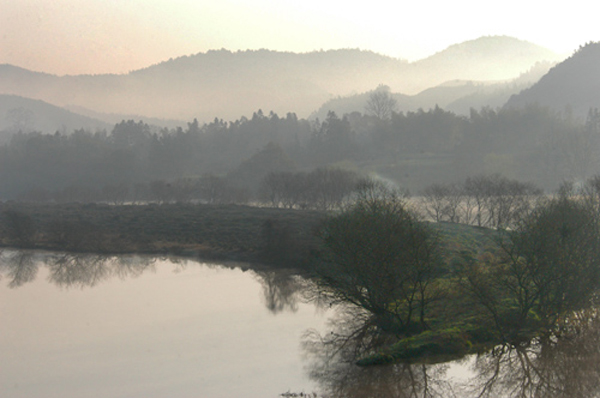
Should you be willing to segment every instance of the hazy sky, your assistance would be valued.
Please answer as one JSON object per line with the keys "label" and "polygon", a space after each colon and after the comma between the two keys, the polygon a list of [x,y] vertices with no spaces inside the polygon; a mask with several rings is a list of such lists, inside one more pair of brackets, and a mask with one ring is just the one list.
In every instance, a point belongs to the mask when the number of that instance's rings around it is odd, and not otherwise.
{"label": "hazy sky", "polygon": [[488,35],[508,35],[532,42],[562,53],[571,54],[580,44],[600,40],[597,17],[600,6],[588,0],[572,0],[568,2],[554,2],[535,0],[506,0],[494,3],[470,0],[414,0],[410,2],[399,0],[342,1],[310,0],[0,0],[0,64],[8,63],[34,70],[58,74],[103,73],[124,73],[179,56],[223,48],[233,50],[257,49],[261,48],[299,52],[337,48],[359,48],[409,60],[423,58],[456,43]]}

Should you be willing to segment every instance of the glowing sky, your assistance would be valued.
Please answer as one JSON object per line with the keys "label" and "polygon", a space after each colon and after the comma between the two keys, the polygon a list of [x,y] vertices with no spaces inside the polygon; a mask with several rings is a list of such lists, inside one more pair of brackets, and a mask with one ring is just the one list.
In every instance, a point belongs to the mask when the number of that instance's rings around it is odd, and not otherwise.
{"label": "glowing sky", "polygon": [[301,52],[337,48],[359,48],[413,61],[428,56],[453,44],[487,35],[508,35],[544,46],[557,52],[569,54],[584,42],[600,40],[597,17],[600,6],[588,0],[572,0],[568,2],[552,2],[536,0],[506,0],[497,3],[468,0],[437,0],[408,2],[400,0],[341,1],[312,0],[0,0],[0,64],[7,63],[38,71],[60,74],[103,73],[124,73],[169,59],[214,49],[240,50],[265,48],[275,50]]}

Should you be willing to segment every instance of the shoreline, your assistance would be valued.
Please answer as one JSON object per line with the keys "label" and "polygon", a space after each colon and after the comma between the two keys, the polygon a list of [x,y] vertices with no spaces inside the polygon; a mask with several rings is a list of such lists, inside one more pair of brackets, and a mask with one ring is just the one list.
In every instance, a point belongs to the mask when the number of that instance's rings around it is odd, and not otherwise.
{"label": "shoreline", "polygon": [[[7,202],[0,204],[1,224],[0,247],[9,248],[78,252],[82,253],[170,255],[207,260],[226,261],[261,262],[273,265],[287,262],[296,267],[307,261],[305,257],[316,243],[313,231],[326,216],[326,212],[268,208],[234,205],[176,204],[116,205],[98,204],[44,204]],[[7,214],[17,215],[7,218]]]}

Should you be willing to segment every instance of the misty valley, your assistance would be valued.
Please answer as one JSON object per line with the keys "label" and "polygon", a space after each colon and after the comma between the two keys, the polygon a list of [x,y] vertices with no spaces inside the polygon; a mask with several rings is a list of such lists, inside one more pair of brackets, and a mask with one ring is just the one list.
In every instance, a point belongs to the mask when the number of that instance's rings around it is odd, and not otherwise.
{"label": "misty valley", "polygon": [[[72,397],[370,397],[600,397],[600,114],[599,90],[600,43],[587,43],[565,60],[532,45],[503,37],[488,37],[457,45],[420,62],[408,63],[366,52],[347,50],[295,54],[266,51],[217,51],[175,59],[124,75],[54,76],[0,64],[0,156],[0,348],[3,364],[0,389],[11,397],[51,396]],[[491,67],[511,53],[516,63],[506,69]]]}

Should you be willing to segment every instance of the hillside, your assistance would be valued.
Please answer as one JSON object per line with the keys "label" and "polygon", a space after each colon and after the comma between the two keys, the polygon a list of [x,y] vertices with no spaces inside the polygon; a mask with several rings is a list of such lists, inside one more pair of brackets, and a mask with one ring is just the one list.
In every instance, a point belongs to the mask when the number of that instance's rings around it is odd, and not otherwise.
{"label": "hillside", "polygon": [[[549,62],[541,62],[536,64],[529,70],[515,79],[498,82],[464,81],[462,80],[448,81],[437,86],[426,89],[415,95],[407,95],[396,93],[392,94],[397,103],[396,112],[412,112],[422,109],[426,110],[437,106],[461,115],[469,115],[471,108],[478,109],[485,107],[497,108],[503,106],[511,96],[536,83],[550,68],[553,64]],[[311,118],[318,118],[323,121],[330,110],[339,115],[351,113],[357,111],[362,113],[372,91],[362,93],[343,97],[334,98],[324,103],[318,110],[311,114]]]}
{"label": "hillside", "polygon": [[59,107],[52,105],[40,100],[34,100],[14,95],[4,95],[0,94],[0,131],[3,136],[20,131],[24,132],[37,131],[44,133],[51,134],[57,131],[69,133],[76,129],[84,129],[94,132],[100,130],[109,130],[113,127],[100,120],[80,115]]}
{"label": "hillside", "polygon": [[549,50],[528,42],[505,36],[487,36],[453,45],[444,50],[425,59],[416,62],[411,65],[416,68],[426,76],[434,76],[440,74],[440,83],[450,80],[446,77],[451,75],[453,79],[483,81],[501,81],[515,78],[527,70],[537,62],[543,60],[554,62],[561,60],[561,57]]}
{"label": "hillside", "polygon": [[547,106],[558,111],[564,111],[569,108],[575,116],[585,117],[590,108],[600,108],[600,71],[598,67],[600,63],[600,42],[585,44],[569,58],[554,67],[533,86],[510,98],[505,106],[512,107],[523,107],[527,105],[536,103],[543,106]]}
{"label": "hillside", "polygon": [[484,81],[514,78],[538,61],[556,59],[556,55],[535,45],[510,38],[486,37],[451,47],[429,58],[412,63],[367,51],[349,49],[313,52],[300,54],[265,50],[232,52],[225,50],[212,51],[174,59],[123,75],[102,75],[56,76],[29,71],[8,65],[0,65],[0,93],[18,95],[41,100],[63,107],[81,107],[101,113],[134,114],[166,119],[211,121],[216,117],[232,121],[243,115],[248,116],[258,109],[283,115],[292,111],[304,118],[331,98],[369,91],[381,84],[389,85],[393,92],[413,94],[449,81],[458,79]]}

